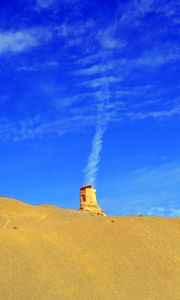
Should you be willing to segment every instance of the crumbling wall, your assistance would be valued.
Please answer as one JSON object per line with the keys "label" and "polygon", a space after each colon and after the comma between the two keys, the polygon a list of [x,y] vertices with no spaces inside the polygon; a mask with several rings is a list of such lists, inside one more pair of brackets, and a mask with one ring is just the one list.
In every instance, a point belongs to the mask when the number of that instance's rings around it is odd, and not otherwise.
{"label": "crumbling wall", "polygon": [[99,207],[96,197],[96,189],[89,185],[85,186],[80,189],[80,210],[87,211],[88,211],[95,215],[100,215],[105,216],[105,214],[103,210]]}

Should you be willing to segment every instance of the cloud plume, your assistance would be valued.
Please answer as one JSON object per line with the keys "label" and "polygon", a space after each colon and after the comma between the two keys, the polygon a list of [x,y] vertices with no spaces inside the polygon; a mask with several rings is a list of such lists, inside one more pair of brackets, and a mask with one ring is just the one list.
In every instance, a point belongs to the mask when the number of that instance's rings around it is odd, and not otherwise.
{"label": "cloud plume", "polygon": [[92,146],[85,171],[85,179],[84,184],[89,184],[95,186],[96,178],[97,176],[100,159],[101,152],[102,150],[103,140],[104,134],[107,128],[107,125],[109,120],[109,116],[106,108],[108,107],[109,99],[109,92],[108,83],[107,81],[105,89],[100,95],[104,98],[98,107],[96,130],[92,141]]}
{"label": "cloud plume", "polygon": [[98,170],[98,165],[100,160],[100,156],[102,148],[103,139],[104,133],[106,129],[106,123],[103,122],[103,123],[100,122],[97,126],[96,130],[92,143],[92,149],[88,159],[88,163],[86,169],[85,184],[90,184],[94,186],[95,184],[96,179]]}

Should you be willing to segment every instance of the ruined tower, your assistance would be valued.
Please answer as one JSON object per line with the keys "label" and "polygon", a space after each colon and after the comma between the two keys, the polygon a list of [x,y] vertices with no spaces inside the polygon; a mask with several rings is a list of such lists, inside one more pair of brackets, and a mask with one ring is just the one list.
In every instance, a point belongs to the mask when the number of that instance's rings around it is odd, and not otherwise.
{"label": "ruined tower", "polygon": [[80,190],[80,210],[87,211],[91,212],[92,214],[97,215],[105,216],[105,214],[104,212],[99,206],[96,199],[96,189],[95,189],[90,185],[85,185],[87,186],[83,186]]}

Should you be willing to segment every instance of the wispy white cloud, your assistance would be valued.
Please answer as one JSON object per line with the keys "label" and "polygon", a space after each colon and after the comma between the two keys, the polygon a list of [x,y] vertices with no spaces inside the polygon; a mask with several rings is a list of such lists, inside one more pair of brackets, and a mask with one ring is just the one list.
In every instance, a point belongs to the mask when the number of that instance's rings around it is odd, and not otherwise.
{"label": "wispy white cloud", "polygon": [[156,184],[162,188],[165,188],[174,184],[180,183],[180,166],[179,162],[174,162],[176,163],[165,163],[155,168],[151,168],[149,167],[141,169],[137,169],[131,174],[136,176],[136,182],[139,183],[152,184],[152,182],[156,182]]}
{"label": "wispy white cloud", "polygon": [[72,109],[72,105],[78,103],[78,105],[81,99],[81,95],[75,95],[75,96],[60,98],[61,97],[54,99],[53,103],[56,107],[58,109],[65,109],[71,107]]}
{"label": "wispy white cloud", "polygon": [[113,70],[114,66],[114,63],[113,62],[109,62],[107,63],[95,64],[89,67],[76,70],[74,73],[76,75],[82,75],[87,76],[94,75],[98,74],[103,73],[103,74],[111,70]]}
{"label": "wispy white cloud", "polygon": [[21,52],[26,51],[34,47],[36,47],[46,42],[51,38],[51,34],[49,31],[42,28],[33,28],[31,29],[24,29],[16,31],[1,31],[0,34],[0,54],[9,53],[17,53]]}
{"label": "wispy white cloud", "polygon": [[124,11],[121,11],[121,4],[119,7],[119,11],[121,16],[120,19],[120,23],[124,25],[130,24],[131,23],[132,25],[132,22],[138,24],[138,23],[145,15],[147,13],[153,10],[153,5],[155,1],[153,0],[144,0],[136,1],[138,0],[133,0],[129,3],[128,1],[127,7],[125,4]]}
{"label": "wispy white cloud", "polygon": [[154,206],[152,207],[151,207],[145,211],[145,215],[151,216],[154,215],[163,216],[176,217],[180,216],[180,208],[175,207],[171,208],[171,207]]}
{"label": "wispy white cloud", "polygon": [[156,0],[142,0],[138,1],[136,0],[132,0],[126,4],[122,5],[122,3],[119,3],[119,13],[120,17],[118,21],[119,21],[119,24],[124,26],[131,25],[139,25],[147,15],[149,13],[157,14],[156,15],[156,17],[160,15],[164,15],[163,16],[168,18],[168,20],[175,24],[175,20],[178,19],[180,6],[179,2],[175,0],[165,1],[167,0],[162,0],[161,2]]}
{"label": "wispy white cloud", "polygon": [[96,38],[99,42],[101,47],[104,49],[114,50],[116,49],[123,48],[127,45],[126,44],[125,40],[120,40],[117,34],[117,27],[115,22],[114,24],[104,29],[100,29],[97,34]]}
{"label": "wispy white cloud", "polygon": [[180,116],[180,105],[178,105],[174,107],[167,110],[162,110],[164,109],[154,111],[150,111],[150,110],[146,112],[135,112],[131,111],[127,112],[123,113],[125,114],[123,115],[131,120],[141,120],[149,118],[159,119],[163,119],[170,118],[176,116]]}
{"label": "wispy white cloud", "polygon": [[37,5],[41,8],[45,9],[50,7],[56,2],[58,1],[55,0],[35,0],[37,1]]}
{"label": "wispy white cloud", "polygon": [[179,12],[180,4],[179,2],[175,0],[167,1],[164,0],[161,5],[157,5],[159,4],[157,3],[154,9],[156,13],[166,15],[164,16],[172,18],[172,21],[174,21],[174,16],[179,16]]}
{"label": "wispy white cloud", "polygon": [[[119,57],[117,58],[112,56],[111,53],[100,49],[100,52],[93,55],[87,55],[80,59],[76,63],[77,67],[75,71],[71,72],[75,75],[80,75],[85,78],[82,81],[82,85],[84,85],[95,89],[104,86],[106,79],[111,83],[120,82],[125,82],[127,78],[129,78],[133,71],[133,76],[137,76],[134,74],[139,74],[140,70],[151,71],[168,64],[173,64],[180,61],[180,48],[178,44],[172,43],[167,43],[165,44],[150,50],[145,49],[143,53],[133,58]],[[96,78],[90,78],[90,76],[94,76],[95,74]],[[101,58],[103,58],[103,64],[101,59]]]}
{"label": "wispy white cloud", "polygon": [[123,80],[122,79],[120,75],[118,76],[101,76],[100,78],[100,76],[94,79],[92,79],[86,80],[82,82],[82,85],[84,85],[88,87],[94,88],[103,87],[108,81],[108,84],[111,83],[119,82]]}
{"label": "wispy white cloud", "polygon": [[87,33],[87,30],[93,28],[94,24],[95,23],[91,20],[88,20],[84,22],[80,21],[73,24],[69,22],[63,22],[58,26],[56,26],[56,28],[57,32],[60,37],[69,37],[74,36],[76,37],[81,35]]}
{"label": "wispy white cloud", "polygon": [[87,21],[81,21],[73,23],[69,22],[63,22],[59,25],[55,27],[55,32],[56,30],[57,35],[60,39],[64,38],[64,45],[66,48],[71,47],[79,47],[83,49],[83,52],[86,52],[88,48],[92,46],[92,39],[91,35],[93,34],[94,22],[94,21],[90,19],[85,20]]}
{"label": "wispy white cloud", "polygon": [[[68,116],[64,115],[57,119],[49,120],[49,118],[42,115],[37,115],[31,118],[25,119],[21,119],[17,121],[13,121],[9,119],[4,118],[0,120],[0,140],[8,140],[17,141],[33,139],[39,138],[40,139],[45,137],[48,138],[52,138],[60,136],[67,134],[71,132],[80,132],[88,127],[93,125],[96,121],[96,116],[90,111],[84,111],[79,109],[72,112]],[[86,112],[86,119],[84,116]]]}
{"label": "wispy white cloud", "polygon": [[[150,215],[169,216],[174,217],[179,215],[180,211],[180,205],[179,208],[177,204],[180,196],[180,165],[179,160],[171,163],[163,163],[156,166],[149,166],[145,168],[134,170],[130,172],[123,178],[122,176],[119,183],[115,178],[116,185],[111,187],[117,192],[115,192],[114,201],[112,198],[111,204],[114,208],[117,214],[130,215],[140,215],[138,214]],[[121,187],[119,190],[119,186]]]}
{"label": "wispy white cloud", "polygon": [[[77,66],[79,66],[83,67],[88,66],[99,63],[100,60],[101,62],[102,57],[103,57],[107,56],[108,58],[109,52],[99,51],[98,52],[91,54],[87,54],[79,58],[80,57],[75,57],[75,61]],[[112,57],[111,58],[112,60]]]}
{"label": "wispy white cloud", "polygon": [[152,51],[145,51],[141,57],[135,59],[134,61],[130,62],[132,65],[137,66],[154,67],[158,67],[174,61],[175,62],[180,60],[180,49],[179,45],[173,43],[169,44],[170,43],[166,44],[162,44],[159,48],[151,50]]}
{"label": "wispy white cloud", "polygon": [[[87,92],[85,93],[78,93],[74,96],[66,97],[58,97],[53,100],[53,105],[59,110],[65,109],[67,108],[72,110],[74,108],[72,107],[78,105],[78,110],[81,111],[84,100],[86,100],[87,105],[90,99],[91,103],[91,107],[88,107],[88,110],[92,109],[94,104],[95,105],[97,104],[96,101],[95,101],[98,96],[96,93],[91,92]],[[83,109],[85,108],[84,106]],[[81,108],[80,106],[81,104]]]}
{"label": "wispy white cloud", "polygon": [[175,208],[170,208],[170,216],[174,217],[179,216],[180,218],[180,208],[177,208],[173,207]]}
{"label": "wispy white cloud", "polygon": [[58,68],[59,64],[59,62],[54,60],[50,60],[46,61],[42,63],[37,63],[37,62],[30,64],[24,64],[20,63],[20,65],[16,67],[17,72],[18,71],[31,72],[35,72],[43,70],[49,70]]}

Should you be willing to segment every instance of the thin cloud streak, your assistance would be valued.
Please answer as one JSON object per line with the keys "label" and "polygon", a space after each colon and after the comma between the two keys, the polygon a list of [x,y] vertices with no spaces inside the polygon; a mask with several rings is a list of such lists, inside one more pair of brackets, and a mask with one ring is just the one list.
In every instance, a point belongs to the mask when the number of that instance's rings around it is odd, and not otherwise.
{"label": "thin cloud streak", "polygon": [[[110,120],[110,114],[107,114],[108,106],[109,108],[110,97],[109,82],[107,77],[106,79],[105,86],[99,95],[100,101],[98,108],[97,121],[96,129],[95,134],[93,138],[92,144],[92,148],[90,154],[88,158],[87,166],[85,170],[85,184],[90,184],[94,186],[95,186],[97,174],[98,174],[98,170],[102,148],[103,142],[104,134],[107,128],[108,121]],[[104,97],[100,98],[102,94]]]}
{"label": "thin cloud streak", "polygon": [[98,122],[96,130],[92,143],[92,147],[91,152],[89,156],[87,166],[85,171],[86,175],[85,176],[85,180],[84,184],[89,184],[95,186],[95,183],[98,171],[98,167],[100,160],[100,156],[102,148],[103,141],[103,137],[107,127],[107,122],[101,119],[103,117],[100,117]]}

